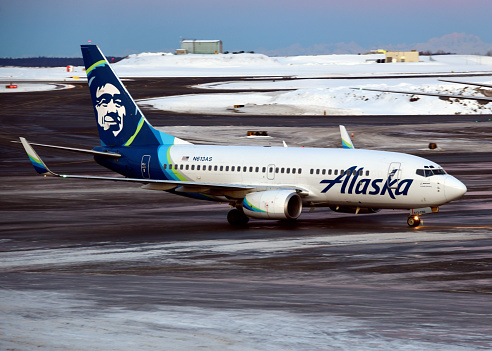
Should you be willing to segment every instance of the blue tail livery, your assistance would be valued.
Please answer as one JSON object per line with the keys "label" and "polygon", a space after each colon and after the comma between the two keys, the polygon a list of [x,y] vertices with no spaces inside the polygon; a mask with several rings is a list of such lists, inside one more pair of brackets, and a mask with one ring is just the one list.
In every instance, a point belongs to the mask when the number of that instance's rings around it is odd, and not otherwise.
{"label": "blue tail livery", "polygon": [[173,144],[177,141],[175,137],[157,130],[151,126],[118,77],[113,70],[109,63],[96,45],[83,45],[81,48],[96,119],[99,135],[103,146],[132,146]]}

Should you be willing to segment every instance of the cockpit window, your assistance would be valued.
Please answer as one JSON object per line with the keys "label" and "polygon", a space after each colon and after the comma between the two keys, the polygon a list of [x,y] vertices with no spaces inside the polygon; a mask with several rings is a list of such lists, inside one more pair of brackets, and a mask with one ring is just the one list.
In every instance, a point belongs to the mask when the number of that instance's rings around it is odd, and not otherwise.
{"label": "cockpit window", "polygon": [[441,168],[435,168],[431,166],[429,167],[426,166],[424,169],[418,169],[416,170],[416,174],[424,177],[429,177],[435,175],[443,175],[447,173]]}

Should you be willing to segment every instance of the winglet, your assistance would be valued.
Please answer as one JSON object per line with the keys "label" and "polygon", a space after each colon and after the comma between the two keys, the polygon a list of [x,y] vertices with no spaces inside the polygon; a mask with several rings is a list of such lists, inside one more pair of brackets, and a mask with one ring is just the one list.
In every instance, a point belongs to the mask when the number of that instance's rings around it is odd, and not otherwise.
{"label": "winglet", "polygon": [[31,162],[35,169],[39,174],[56,176],[58,175],[52,172],[51,172],[26,139],[20,136],[20,140]]}
{"label": "winglet", "polygon": [[340,125],[340,132],[342,141],[342,145],[344,149],[355,149],[355,147],[354,147],[351,139],[346,129],[343,125]]}

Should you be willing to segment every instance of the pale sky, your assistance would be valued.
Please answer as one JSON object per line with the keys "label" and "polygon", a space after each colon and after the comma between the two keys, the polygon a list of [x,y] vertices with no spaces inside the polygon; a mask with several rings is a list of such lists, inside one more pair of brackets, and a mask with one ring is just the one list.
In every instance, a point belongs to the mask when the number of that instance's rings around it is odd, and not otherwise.
{"label": "pale sky", "polygon": [[405,43],[420,43],[452,33],[464,33],[477,36],[486,43],[492,43],[492,32],[489,25],[492,12],[492,0],[414,0],[410,1],[382,0],[256,0],[241,1],[220,0],[59,0],[0,0],[0,57],[81,56],[79,45],[91,40],[110,56],[125,56],[132,53],[170,51],[180,47],[180,39],[221,39],[224,44],[224,51],[272,51],[296,45],[306,48],[326,44],[354,42],[365,48],[374,48]]}

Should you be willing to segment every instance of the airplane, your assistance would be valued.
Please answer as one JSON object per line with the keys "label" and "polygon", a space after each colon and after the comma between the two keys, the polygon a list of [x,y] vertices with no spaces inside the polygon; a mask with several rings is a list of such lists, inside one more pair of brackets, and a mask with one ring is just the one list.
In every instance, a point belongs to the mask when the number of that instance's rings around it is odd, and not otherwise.
{"label": "airplane", "polygon": [[[285,144],[281,147],[196,145],[156,129],[147,120],[96,44],[81,46],[101,144],[90,150],[42,144],[30,144],[24,137],[20,139],[36,171],[41,175],[65,178],[128,182],[141,184],[143,189],[163,191],[192,198],[229,203],[232,208],[228,213],[227,220],[232,226],[245,226],[250,219],[297,220],[304,208],[328,207],[334,211],[346,213],[375,213],[382,209],[403,209],[410,210],[406,223],[413,228],[421,225],[421,214],[437,212],[439,206],[462,197],[467,191],[466,186],[456,178],[446,173],[441,166],[427,159],[403,153],[356,149],[344,127],[340,126],[343,148],[323,148],[289,147]],[[75,175],[64,175],[52,172],[34,150],[33,145],[91,154],[99,164],[125,177],[110,177]]]}

